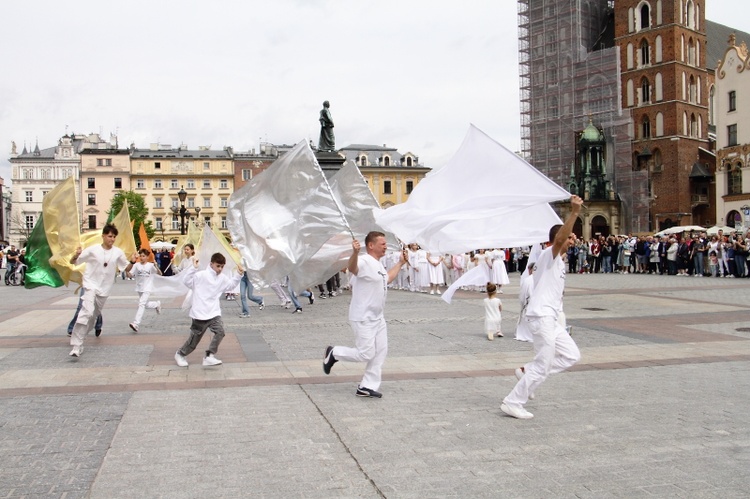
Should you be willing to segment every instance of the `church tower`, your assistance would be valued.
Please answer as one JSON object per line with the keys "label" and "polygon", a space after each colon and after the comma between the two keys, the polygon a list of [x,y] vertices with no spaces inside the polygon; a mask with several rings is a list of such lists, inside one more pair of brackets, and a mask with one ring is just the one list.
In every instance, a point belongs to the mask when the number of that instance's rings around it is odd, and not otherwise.
{"label": "church tower", "polygon": [[708,91],[711,75],[706,68],[707,45],[705,23],[705,0],[617,0],[615,10],[615,43],[620,49],[620,67],[622,91],[622,108],[632,115],[632,169],[648,173],[651,230],[659,230],[662,226],[698,224],[705,223],[708,206],[708,183],[705,170],[698,161],[701,154],[700,149],[708,150]]}

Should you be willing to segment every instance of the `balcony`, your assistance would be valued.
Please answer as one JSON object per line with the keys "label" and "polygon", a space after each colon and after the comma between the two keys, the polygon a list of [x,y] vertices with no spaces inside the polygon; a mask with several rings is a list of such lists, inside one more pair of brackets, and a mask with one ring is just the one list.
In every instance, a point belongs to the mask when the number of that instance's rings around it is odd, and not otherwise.
{"label": "balcony", "polygon": [[708,205],[709,203],[708,195],[702,194],[692,194],[691,197],[691,204],[693,208],[694,208],[700,205]]}

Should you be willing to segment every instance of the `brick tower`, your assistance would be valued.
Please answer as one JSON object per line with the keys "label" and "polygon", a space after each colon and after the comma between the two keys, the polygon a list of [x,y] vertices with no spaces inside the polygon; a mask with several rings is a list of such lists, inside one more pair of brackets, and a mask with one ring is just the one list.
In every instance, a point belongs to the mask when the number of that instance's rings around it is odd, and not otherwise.
{"label": "brick tower", "polygon": [[648,171],[649,186],[650,224],[652,231],[674,225],[704,224],[711,216],[708,212],[711,170],[705,166],[708,161],[708,89],[714,77],[706,68],[705,0],[617,0],[615,4],[615,43],[620,49],[622,108],[631,112],[633,122],[632,166],[635,171]]}

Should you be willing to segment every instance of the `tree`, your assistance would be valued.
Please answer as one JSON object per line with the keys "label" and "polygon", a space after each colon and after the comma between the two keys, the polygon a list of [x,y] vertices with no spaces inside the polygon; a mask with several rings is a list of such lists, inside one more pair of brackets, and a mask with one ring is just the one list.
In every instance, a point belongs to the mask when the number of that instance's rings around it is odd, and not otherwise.
{"label": "tree", "polygon": [[130,220],[134,222],[133,229],[136,247],[141,247],[141,242],[138,232],[141,223],[144,223],[146,232],[149,239],[154,238],[155,230],[151,221],[147,219],[149,211],[142,195],[132,191],[118,191],[111,200],[111,206],[108,212],[108,221],[109,223],[121,209],[127,198],[128,210]]}

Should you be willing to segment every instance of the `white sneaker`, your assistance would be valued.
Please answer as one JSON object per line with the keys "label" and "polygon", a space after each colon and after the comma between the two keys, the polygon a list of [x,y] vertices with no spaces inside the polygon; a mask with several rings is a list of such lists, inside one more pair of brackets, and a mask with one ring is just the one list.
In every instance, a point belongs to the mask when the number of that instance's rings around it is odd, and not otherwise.
{"label": "white sneaker", "polygon": [[[515,374],[516,378],[520,381],[522,377],[523,377],[525,373],[523,368],[520,367],[515,369]],[[530,399],[528,400],[534,400],[536,396],[532,393],[530,393],[528,398]]]}
{"label": "white sneaker", "polygon": [[179,367],[186,367],[188,366],[188,362],[186,358],[177,351],[174,356],[176,363]]}
{"label": "white sneaker", "polygon": [[203,360],[203,366],[212,366],[221,365],[222,361],[216,358],[213,354],[208,354],[210,355],[205,356]]}
{"label": "white sneaker", "polygon": [[133,323],[130,323],[129,326],[136,334],[139,330],[139,326]]}
{"label": "white sneaker", "polygon": [[494,340],[494,336],[492,332],[488,330],[487,335],[488,340],[492,341]]}
{"label": "white sneaker", "polygon": [[500,408],[504,413],[515,418],[520,419],[529,419],[533,418],[533,414],[527,411],[523,407],[517,406],[510,406],[503,403]]}
{"label": "white sneaker", "polygon": [[431,290],[430,293],[430,295],[434,295],[435,294],[434,290]]}
{"label": "white sneaker", "polygon": [[161,308],[161,303],[162,302],[158,301],[155,310],[157,314],[157,315],[161,314],[162,309]]}
{"label": "white sneaker", "polygon": [[81,356],[83,351],[83,346],[74,346],[69,354],[69,356],[75,357],[77,358]]}
{"label": "white sneaker", "polygon": [[437,295],[441,295],[441,291],[439,290],[437,290],[436,293]]}
{"label": "white sneaker", "polygon": [[287,301],[284,305],[285,310],[286,309],[289,309],[292,303],[291,301]]}

